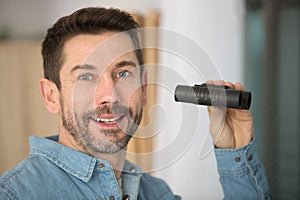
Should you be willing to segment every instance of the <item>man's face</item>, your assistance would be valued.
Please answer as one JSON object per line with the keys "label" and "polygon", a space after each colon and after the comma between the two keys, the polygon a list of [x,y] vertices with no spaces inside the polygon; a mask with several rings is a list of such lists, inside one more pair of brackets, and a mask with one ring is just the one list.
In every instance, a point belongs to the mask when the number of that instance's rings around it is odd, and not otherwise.
{"label": "man's face", "polygon": [[64,50],[64,63],[60,72],[61,88],[60,97],[61,113],[60,134],[70,134],[72,138],[80,150],[90,153],[115,153],[126,147],[131,137],[138,127],[141,120],[143,107],[146,102],[146,87],[144,83],[144,79],[141,80],[139,64],[134,51],[134,46],[130,38],[127,34],[119,34],[112,32],[99,35],[82,35],[76,36],[68,41],[65,45]]}

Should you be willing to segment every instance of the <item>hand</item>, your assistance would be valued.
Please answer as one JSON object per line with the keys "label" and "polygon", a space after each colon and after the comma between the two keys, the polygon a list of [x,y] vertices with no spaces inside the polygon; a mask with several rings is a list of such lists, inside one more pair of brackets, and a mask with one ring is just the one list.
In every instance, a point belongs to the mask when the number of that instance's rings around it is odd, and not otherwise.
{"label": "hand", "polygon": [[[253,137],[253,121],[251,113],[249,110],[229,109],[218,107],[213,106],[209,106],[208,109],[209,116],[211,121],[209,126],[211,134],[215,144],[216,148],[230,149],[239,148],[246,145],[250,143]],[[234,83],[221,81],[208,81],[205,83],[221,86],[225,85],[233,89],[241,90],[245,89],[241,83],[232,84]]]}

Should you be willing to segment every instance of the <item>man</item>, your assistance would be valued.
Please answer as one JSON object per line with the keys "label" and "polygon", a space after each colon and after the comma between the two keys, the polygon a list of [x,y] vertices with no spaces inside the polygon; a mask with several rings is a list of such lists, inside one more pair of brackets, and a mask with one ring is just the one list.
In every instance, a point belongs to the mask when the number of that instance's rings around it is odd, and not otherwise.
{"label": "man", "polygon": [[[48,138],[30,137],[30,156],[13,169],[2,176],[0,180],[0,199],[141,199],[178,199],[164,182],[145,173],[137,166],[129,162],[125,158],[127,144],[137,128],[141,120],[143,108],[147,100],[146,88],[147,84],[147,73],[143,66],[143,61],[136,29],[138,26],[128,13],[116,9],[94,8],[86,8],[77,11],[70,15],[60,19],[49,29],[42,46],[42,54],[44,63],[44,77],[40,81],[40,86],[46,108],[52,113],[60,115],[59,135]],[[264,170],[256,156],[253,138],[252,119],[249,111],[234,110],[228,109],[223,121],[223,109],[210,107],[209,109],[211,120],[210,129],[215,142],[220,179],[224,190],[225,198],[232,199],[270,199],[269,192]],[[237,89],[243,89],[243,85],[220,81],[208,81],[209,84],[224,85]]]}

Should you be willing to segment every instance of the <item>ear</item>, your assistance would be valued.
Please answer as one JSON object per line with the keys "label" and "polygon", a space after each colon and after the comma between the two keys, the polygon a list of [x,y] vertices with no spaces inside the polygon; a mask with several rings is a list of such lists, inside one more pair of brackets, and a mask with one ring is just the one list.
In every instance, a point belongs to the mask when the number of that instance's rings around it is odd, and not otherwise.
{"label": "ear", "polygon": [[43,98],[45,105],[47,109],[50,113],[57,114],[60,112],[60,105],[59,96],[59,92],[55,84],[51,81],[45,78],[41,78],[43,79],[40,79],[40,88]]}
{"label": "ear", "polygon": [[147,89],[148,79],[148,75],[146,69],[144,69],[141,82],[142,82],[142,99],[143,105],[144,107],[147,102]]}

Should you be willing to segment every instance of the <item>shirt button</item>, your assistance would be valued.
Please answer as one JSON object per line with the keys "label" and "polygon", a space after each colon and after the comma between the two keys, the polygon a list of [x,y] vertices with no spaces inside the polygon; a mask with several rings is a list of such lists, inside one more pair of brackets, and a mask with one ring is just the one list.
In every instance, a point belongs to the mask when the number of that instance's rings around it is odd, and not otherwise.
{"label": "shirt button", "polygon": [[130,170],[131,174],[132,173],[136,172],[136,168],[133,166],[131,166],[129,170]]}
{"label": "shirt button", "polygon": [[236,162],[240,162],[241,160],[241,158],[240,157],[236,157],[235,160]]}
{"label": "shirt button", "polygon": [[123,196],[122,200],[130,200],[130,196],[127,194]]}
{"label": "shirt button", "polygon": [[110,200],[115,200],[115,197],[114,196],[110,196],[109,199]]}
{"label": "shirt button", "polygon": [[251,161],[253,158],[253,154],[250,154],[248,158],[248,161]]}
{"label": "shirt button", "polygon": [[105,165],[102,163],[100,164],[99,165],[98,167],[101,169],[104,168]]}

